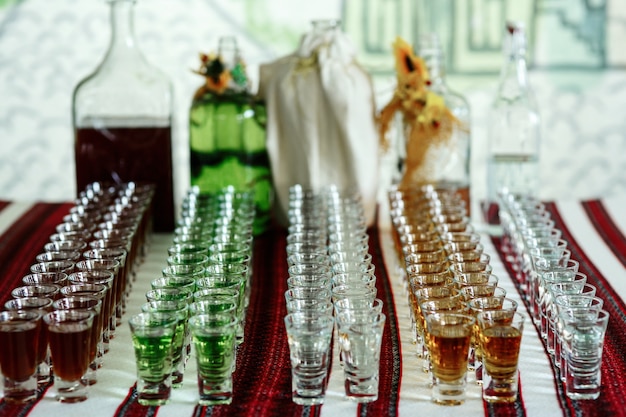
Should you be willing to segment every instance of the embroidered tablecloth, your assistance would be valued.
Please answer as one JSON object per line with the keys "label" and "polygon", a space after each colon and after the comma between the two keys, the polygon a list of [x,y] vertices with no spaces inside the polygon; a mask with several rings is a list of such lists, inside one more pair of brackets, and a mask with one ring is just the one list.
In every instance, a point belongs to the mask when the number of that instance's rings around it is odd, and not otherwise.
{"label": "embroidered tablecloth", "polygon": [[[148,255],[139,270],[128,301],[128,310],[98,373],[99,382],[90,388],[90,399],[80,404],[60,404],[54,401],[51,387],[43,387],[38,401],[27,406],[11,406],[0,399],[0,417],[11,416],[47,417],[60,415],[69,417],[218,416],[416,416],[484,416],[593,416],[626,415],[626,307],[626,219],[623,209],[626,197],[598,201],[548,203],[554,219],[568,241],[573,257],[581,262],[580,269],[596,287],[611,315],[602,369],[603,391],[597,401],[571,401],[566,398],[535,327],[529,321],[525,327],[520,358],[520,399],[511,405],[491,406],[481,400],[479,385],[469,382],[466,403],[455,407],[438,406],[430,401],[429,376],[423,372],[410,339],[407,296],[395,265],[395,258],[386,206],[380,205],[378,226],[370,229],[370,249],[376,268],[378,295],[384,302],[384,311],[387,315],[381,358],[379,400],[366,405],[359,405],[345,400],[342,373],[338,364],[336,346],[325,402],[322,406],[304,407],[291,402],[291,383],[288,346],[283,321],[286,311],[283,294],[286,289],[287,268],[285,248],[286,230],[273,230],[255,240],[252,289],[245,330],[245,340],[239,350],[234,378],[234,398],[231,406],[197,407],[196,369],[193,356],[188,363],[183,387],[173,391],[171,403],[160,407],[143,407],[136,402],[134,357],[127,320],[142,304],[151,279],[160,276],[172,235],[154,234]],[[0,201],[0,303],[6,301],[54,229],[71,207],[69,203],[15,203]],[[485,234],[482,239],[486,252],[491,254],[493,267],[508,295],[519,300],[516,284],[504,259],[498,251],[499,241]]]}

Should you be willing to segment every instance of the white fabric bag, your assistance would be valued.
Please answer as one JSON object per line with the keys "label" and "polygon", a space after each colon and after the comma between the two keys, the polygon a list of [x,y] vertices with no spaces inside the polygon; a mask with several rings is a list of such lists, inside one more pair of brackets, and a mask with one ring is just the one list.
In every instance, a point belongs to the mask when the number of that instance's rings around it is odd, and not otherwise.
{"label": "white fabric bag", "polygon": [[324,31],[312,31],[304,36],[298,49],[292,54],[260,67],[259,95],[265,100],[267,107],[267,145],[276,195],[277,220],[287,225],[288,193],[289,187],[296,184],[318,191],[329,185],[335,185],[341,190],[358,190],[361,195],[368,225],[374,223],[378,183],[379,159],[379,140],[375,123],[375,106],[373,89],[370,77],[355,61],[355,50],[345,35],[337,28]]}

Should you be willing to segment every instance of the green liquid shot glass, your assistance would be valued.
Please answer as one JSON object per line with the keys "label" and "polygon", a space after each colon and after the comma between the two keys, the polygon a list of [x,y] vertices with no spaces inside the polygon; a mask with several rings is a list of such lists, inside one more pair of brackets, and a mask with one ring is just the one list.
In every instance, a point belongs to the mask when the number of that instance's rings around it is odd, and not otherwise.
{"label": "green liquid shot glass", "polygon": [[176,314],[166,313],[148,313],[144,312],[132,316],[129,321],[136,361],[137,373],[137,392],[139,405],[158,406],[167,404],[170,400],[172,385],[172,371],[173,351],[172,346],[178,320]]}
{"label": "green liquid shot glass", "polygon": [[172,340],[172,388],[180,388],[183,384],[185,367],[190,353],[190,341],[188,337],[188,306],[185,302],[179,301],[151,301],[142,305],[141,310],[144,312],[174,314],[177,318],[175,333]]}
{"label": "green liquid shot glass", "polygon": [[199,399],[199,405],[231,404],[232,400],[232,374],[234,370],[236,333],[238,319],[232,315],[224,314],[199,314],[190,318],[189,323],[197,359]]}

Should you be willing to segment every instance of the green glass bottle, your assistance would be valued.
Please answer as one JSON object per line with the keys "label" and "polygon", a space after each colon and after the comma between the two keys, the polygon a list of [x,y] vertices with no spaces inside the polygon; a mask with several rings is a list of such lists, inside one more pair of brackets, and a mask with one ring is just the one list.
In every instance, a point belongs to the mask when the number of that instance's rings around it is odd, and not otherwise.
{"label": "green glass bottle", "polygon": [[254,191],[256,211],[254,226],[255,235],[260,234],[268,227],[273,193],[269,159],[266,147],[266,113],[264,103],[255,98],[249,91],[245,65],[239,54],[236,39],[232,37],[224,37],[219,40],[218,55],[201,55],[202,66],[197,73],[205,77],[206,83],[195,92],[190,111],[189,129],[191,185],[198,186],[202,194],[216,194],[228,186],[232,186],[238,191]]}

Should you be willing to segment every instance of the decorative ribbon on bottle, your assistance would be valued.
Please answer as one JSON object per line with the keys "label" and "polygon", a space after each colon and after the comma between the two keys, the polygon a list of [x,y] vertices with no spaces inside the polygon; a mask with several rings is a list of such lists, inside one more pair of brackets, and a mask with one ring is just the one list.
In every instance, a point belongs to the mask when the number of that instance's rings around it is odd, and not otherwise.
{"label": "decorative ribbon on bottle", "polygon": [[406,152],[405,171],[402,177],[401,185],[416,184],[430,182],[426,156],[431,147],[444,144],[452,137],[455,128],[463,128],[461,123],[446,106],[443,97],[429,90],[430,78],[424,60],[415,54],[410,44],[398,36],[393,45],[397,79],[397,85],[391,100],[381,111],[378,118],[378,124],[380,137],[383,148],[387,149],[389,145],[386,136],[388,130],[396,112],[401,112],[406,140]]}
{"label": "decorative ribbon on bottle", "polygon": [[191,70],[195,73],[205,77],[206,80],[205,85],[201,86],[195,93],[194,98],[200,98],[208,91],[217,94],[222,94],[230,87],[235,87],[239,89],[245,88],[247,84],[247,78],[245,64],[243,60],[238,60],[230,71],[222,61],[221,56],[213,53],[207,54],[199,53],[201,65],[199,70]]}

